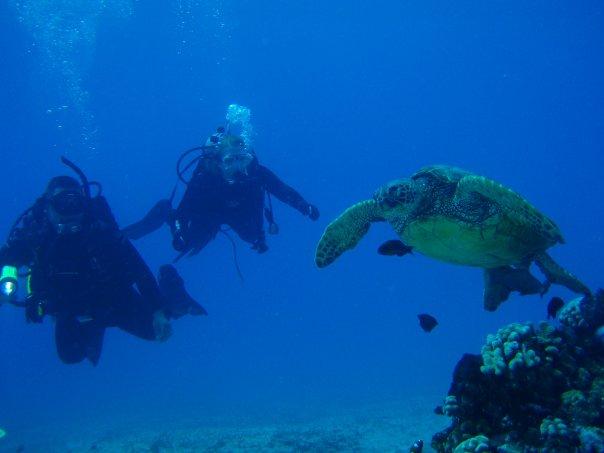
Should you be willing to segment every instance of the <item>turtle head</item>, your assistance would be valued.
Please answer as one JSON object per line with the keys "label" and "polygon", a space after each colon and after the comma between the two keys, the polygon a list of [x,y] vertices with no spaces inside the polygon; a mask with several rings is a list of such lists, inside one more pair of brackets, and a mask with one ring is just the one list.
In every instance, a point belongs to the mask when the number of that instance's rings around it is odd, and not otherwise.
{"label": "turtle head", "polygon": [[374,195],[374,199],[380,206],[383,210],[411,210],[415,205],[417,200],[415,182],[410,179],[399,179],[390,182],[376,191]]}
{"label": "turtle head", "polygon": [[385,217],[397,233],[400,235],[404,229],[408,218],[417,208],[419,200],[418,186],[417,182],[411,179],[399,179],[390,182],[376,191],[374,195],[374,199],[383,213]]}

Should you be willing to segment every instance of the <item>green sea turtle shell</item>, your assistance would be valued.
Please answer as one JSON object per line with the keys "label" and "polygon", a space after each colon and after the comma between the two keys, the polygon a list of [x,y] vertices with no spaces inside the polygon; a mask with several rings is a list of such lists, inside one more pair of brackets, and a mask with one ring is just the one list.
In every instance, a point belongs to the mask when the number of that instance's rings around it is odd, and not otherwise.
{"label": "green sea turtle shell", "polygon": [[411,177],[413,181],[424,183],[420,186],[426,201],[405,222],[401,222],[395,207],[386,211],[386,219],[393,225],[400,225],[397,232],[403,241],[425,255],[439,260],[456,264],[486,268],[525,263],[534,255],[563,240],[559,230],[555,223],[540,212],[520,195],[494,181],[458,168],[445,166],[425,167]]}

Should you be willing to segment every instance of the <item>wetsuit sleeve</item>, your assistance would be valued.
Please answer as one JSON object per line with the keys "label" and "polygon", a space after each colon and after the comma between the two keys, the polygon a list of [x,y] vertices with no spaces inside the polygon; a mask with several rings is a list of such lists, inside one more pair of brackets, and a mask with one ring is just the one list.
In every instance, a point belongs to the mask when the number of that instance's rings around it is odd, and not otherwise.
{"label": "wetsuit sleeve", "polygon": [[297,191],[283,182],[269,169],[259,164],[258,168],[259,176],[267,191],[276,197],[281,201],[296,209],[306,216],[308,214],[309,204]]}
{"label": "wetsuit sleeve", "polygon": [[122,242],[121,246],[124,260],[127,265],[136,286],[143,297],[151,303],[155,310],[161,309],[165,305],[159,287],[155,278],[151,271],[137,250],[127,238],[122,236]]}
{"label": "wetsuit sleeve", "polygon": [[122,231],[127,238],[134,240],[139,239],[159,229],[164,223],[169,223],[173,216],[173,211],[171,201],[167,199],[164,199],[157,202],[145,216],[140,220],[122,229]]}

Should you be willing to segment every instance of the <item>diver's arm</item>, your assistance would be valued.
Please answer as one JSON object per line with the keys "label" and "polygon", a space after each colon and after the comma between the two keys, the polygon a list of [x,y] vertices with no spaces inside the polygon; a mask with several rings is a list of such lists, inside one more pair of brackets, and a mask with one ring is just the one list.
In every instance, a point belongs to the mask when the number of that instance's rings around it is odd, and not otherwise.
{"label": "diver's arm", "polygon": [[[122,233],[129,239],[134,240],[139,239],[157,230],[169,219],[172,212],[171,200],[159,200],[153,207],[142,219],[122,229]],[[99,195],[93,199],[92,208],[94,218],[113,229],[118,231],[119,227],[108,203],[104,197]]]}
{"label": "diver's arm", "polygon": [[25,266],[31,263],[34,257],[34,250],[39,240],[39,234],[35,233],[35,221],[30,214],[23,219],[23,224],[12,231],[5,245],[0,248],[0,266],[8,265],[18,267]]}
{"label": "diver's arm", "polygon": [[159,229],[164,223],[168,223],[173,216],[174,211],[172,208],[171,201],[167,199],[164,199],[157,202],[145,216],[140,220],[122,229],[123,234],[129,239],[135,240],[143,237]]}
{"label": "diver's arm", "polygon": [[281,201],[296,209],[304,215],[312,216],[314,211],[316,211],[318,215],[318,210],[304,199],[297,191],[283,182],[269,169],[259,164],[258,171],[261,179],[268,192],[276,196]]}

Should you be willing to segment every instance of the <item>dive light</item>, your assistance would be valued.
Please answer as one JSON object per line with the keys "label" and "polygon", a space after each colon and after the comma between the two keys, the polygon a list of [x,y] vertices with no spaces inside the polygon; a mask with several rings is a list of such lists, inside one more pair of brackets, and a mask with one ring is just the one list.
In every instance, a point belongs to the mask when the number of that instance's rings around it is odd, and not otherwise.
{"label": "dive light", "polygon": [[2,295],[9,298],[13,296],[16,292],[18,287],[18,269],[13,266],[3,266],[0,275],[0,291]]}

